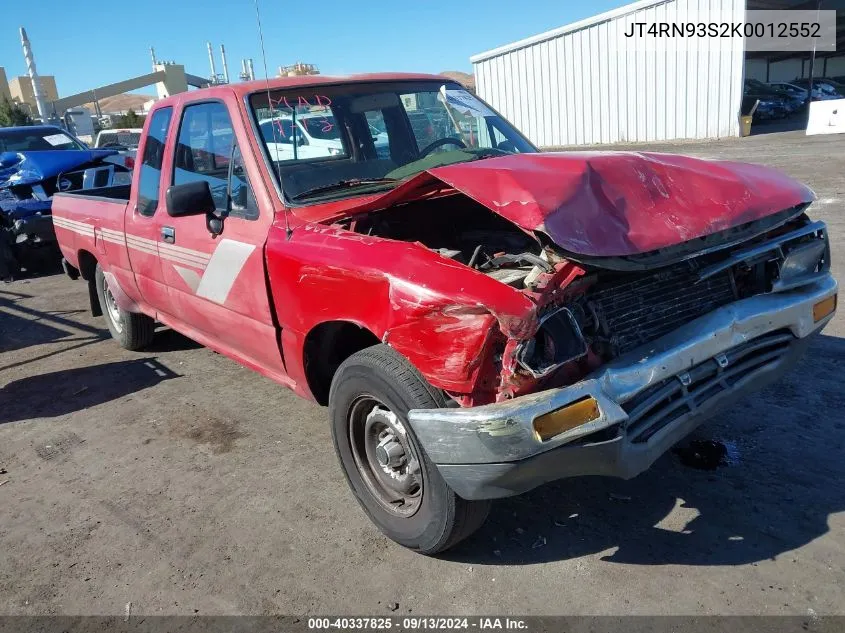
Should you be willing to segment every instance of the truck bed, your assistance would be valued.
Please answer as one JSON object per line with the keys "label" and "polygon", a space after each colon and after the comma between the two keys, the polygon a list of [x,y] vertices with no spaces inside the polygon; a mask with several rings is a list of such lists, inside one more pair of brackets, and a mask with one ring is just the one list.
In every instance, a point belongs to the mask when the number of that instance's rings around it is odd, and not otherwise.
{"label": "truck bed", "polygon": [[130,197],[130,185],[121,185],[75,192],[60,192],[54,195],[52,206],[53,223],[60,248],[65,259],[75,268],[80,269],[80,253],[107,254],[112,263],[127,266],[125,239],[123,235],[124,213]]}

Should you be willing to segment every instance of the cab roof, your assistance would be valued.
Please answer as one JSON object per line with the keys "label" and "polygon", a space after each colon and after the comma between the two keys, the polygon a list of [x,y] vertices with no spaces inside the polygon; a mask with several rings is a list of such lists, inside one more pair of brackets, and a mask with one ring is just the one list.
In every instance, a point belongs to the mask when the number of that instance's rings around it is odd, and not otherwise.
{"label": "cab roof", "polygon": [[319,75],[310,75],[287,77],[278,77],[245,82],[227,84],[194,90],[188,93],[180,93],[156,102],[155,107],[166,105],[186,95],[190,95],[191,100],[208,98],[234,92],[240,99],[250,94],[270,90],[279,90],[344,84],[403,81],[435,81],[453,83],[457,83],[455,80],[441,75],[410,73],[372,73],[341,76]]}

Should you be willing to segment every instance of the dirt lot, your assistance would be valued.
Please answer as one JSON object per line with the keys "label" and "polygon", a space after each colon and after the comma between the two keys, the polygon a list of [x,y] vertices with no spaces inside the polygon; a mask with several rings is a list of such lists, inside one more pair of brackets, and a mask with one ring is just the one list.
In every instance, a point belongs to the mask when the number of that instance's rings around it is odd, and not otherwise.
{"label": "dirt lot", "polygon": [[[702,428],[697,435],[726,443],[731,464],[712,471],[691,469],[670,453],[637,479],[627,482],[597,478],[557,482],[523,497],[497,502],[487,525],[469,541],[440,559],[418,556],[386,540],[371,525],[348,492],[331,447],[325,410],[166,329],[147,353],[127,353],[110,340],[102,320],[87,315],[85,286],[57,275],[0,285],[0,480],[0,546],[0,614],[121,614],[130,600],[135,613],[201,614],[318,613],[381,614],[431,613],[582,614],[845,613],[845,461],[842,454],[845,435],[845,317],[839,316],[816,341],[801,366],[783,381]],[[773,165],[811,184],[820,198],[812,214],[827,221],[832,233],[835,275],[842,280],[845,245],[845,137],[811,138],[791,133],[711,143],[673,143],[671,151],[757,161]]]}

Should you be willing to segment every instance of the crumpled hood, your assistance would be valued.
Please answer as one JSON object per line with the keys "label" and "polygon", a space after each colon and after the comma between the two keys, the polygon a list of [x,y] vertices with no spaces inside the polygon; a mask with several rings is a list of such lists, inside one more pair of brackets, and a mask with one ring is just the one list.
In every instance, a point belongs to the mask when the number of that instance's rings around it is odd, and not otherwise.
{"label": "crumpled hood", "polygon": [[814,200],[815,196],[809,188],[770,168],[739,162],[701,159],[669,154],[625,152],[567,152],[515,155],[435,168],[428,173],[528,231],[543,232],[564,249],[584,256],[625,256],[660,249],[741,225]]}
{"label": "crumpled hood", "polygon": [[622,152],[562,152],[511,155],[433,168],[408,179],[389,192],[340,211],[343,215],[387,208],[391,205],[425,196],[445,184],[461,192],[530,233],[542,232],[566,251],[585,256],[627,256],[656,250],[729,229],[815,200],[811,189],[771,168],[753,164],[656,153]]}
{"label": "crumpled hood", "polygon": [[97,162],[108,156],[118,154],[116,150],[52,150],[17,153],[7,152],[0,155],[0,190],[11,186],[35,184],[49,178],[54,178],[60,174],[88,164]]}

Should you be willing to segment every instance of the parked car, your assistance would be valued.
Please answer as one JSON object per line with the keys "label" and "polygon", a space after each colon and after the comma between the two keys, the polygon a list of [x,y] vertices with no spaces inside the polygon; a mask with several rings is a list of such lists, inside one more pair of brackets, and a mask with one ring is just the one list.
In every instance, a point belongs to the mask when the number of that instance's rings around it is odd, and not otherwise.
{"label": "parked car", "polygon": [[326,157],[342,154],[343,150],[339,129],[332,114],[305,112],[294,117],[288,115],[270,118],[259,121],[259,128],[274,160],[282,160]]}
{"label": "parked car", "polygon": [[[787,372],[836,311],[837,284],[830,274],[830,251],[825,224],[807,216],[814,192],[779,172],[761,165],[643,152],[540,153],[519,131],[452,80],[432,75],[384,74],[345,78],[289,77],[211,87],[159,100],[147,118],[132,187],[55,195],[53,213],[67,273],[86,282],[93,314],[103,314],[113,337],[128,350],[150,344],[156,320],[328,407],[334,448],[351,490],[365,512],[389,538],[430,555],[455,545],[482,525],[492,499],[515,495],[560,478],[587,475],[633,478],[710,416]],[[335,120],[340,153],[292,157],[264,132],[263,115],[280,104],[317,103]],[[475,120],[478,134],[419,142],[407,103],[439,106],[458,121]],[[391,157],[378,156],[370,123],[383,119]],[[299,423],[279,412],[280,425]]]}
{"label": "parked car", "polygon": [[133,153],[137,151],[143,129],[139,128],[121,128],[119,129],[105,129],[100,131],[93,146],[98,149],[103,148],[110,148]]}
{"label": "parked car", "polygon": [[[845,98],[845,87],[837,82],[827,78],[814,78],[813,83],[814,88],[813,93],[813,99],[825,100],[840,99]],[[809,85],[809,79],[803,78],[795,79],[790,82],[798,86],[807,89]]]}
{"label": "parked car", "polygon": [[803,101],[782,90],[776,89],[761,82],[753,79],[746,79],[744,85],[744,96],[758,99],[760,103],[753,117],[762,120],[784,118],[797,111],[802,107]]}
{"label": "parked car", "polygon": [[742,100],[741,107],[741,114],[746,115],[751,115],[753,122],[784,118],[784,109],[782,104],[776,100],[745,95]]}
{"label": "parked car", "polygon": [[113,185],[118,181],[118,176],[125,176],[125,167],[105,164],[116,152],[109,150],[89,150],[79,141],[58,127],[50,126],[0,127],[0,279],[7,280],[13,278],[23,269],[32,272],[58,265],[60,257],[51,218],[52,195],[59,190],[87,189]]}
{"label": "parked car", "polygon": [[[809,100],[807,87],[803,88],[794,84],[783,82],[770,82],[767,85],[775,89],[788,94],[792,97],[800,100],[803,106]],[[814,98],[817,98],[820,92],[817,88],[814,88],[813,93]]]}
{"label": "parked car", "polygon": [[118,153],[118,157],[109,160],[122,165],[128,169],[133,169],[139,141],[143,130],[139,128],[121,128],[119,129],[108,129],[102,130],[98,133],[94,144],[94,148],[99,149],[115,149]]}
{"label": "parked car", "polygon": [[10,152],[16,153],[38,151],[87,150],[88,146],[83,143],[61,127],[52,125],[35,125],[31,126],[11,127],[0,128],[0,154]]}
{"label": "parked car", "polygon": [[[333,116],[324,112],[306,112],[296,114],[296,116],[286,115],[260,120],[258,126],[274,160],[282,160],[326,157],[342,155],[343,151],[340,131]],[[386,155],[389,151],[387,147],[387,137],[371,126],[377,152]]]}

